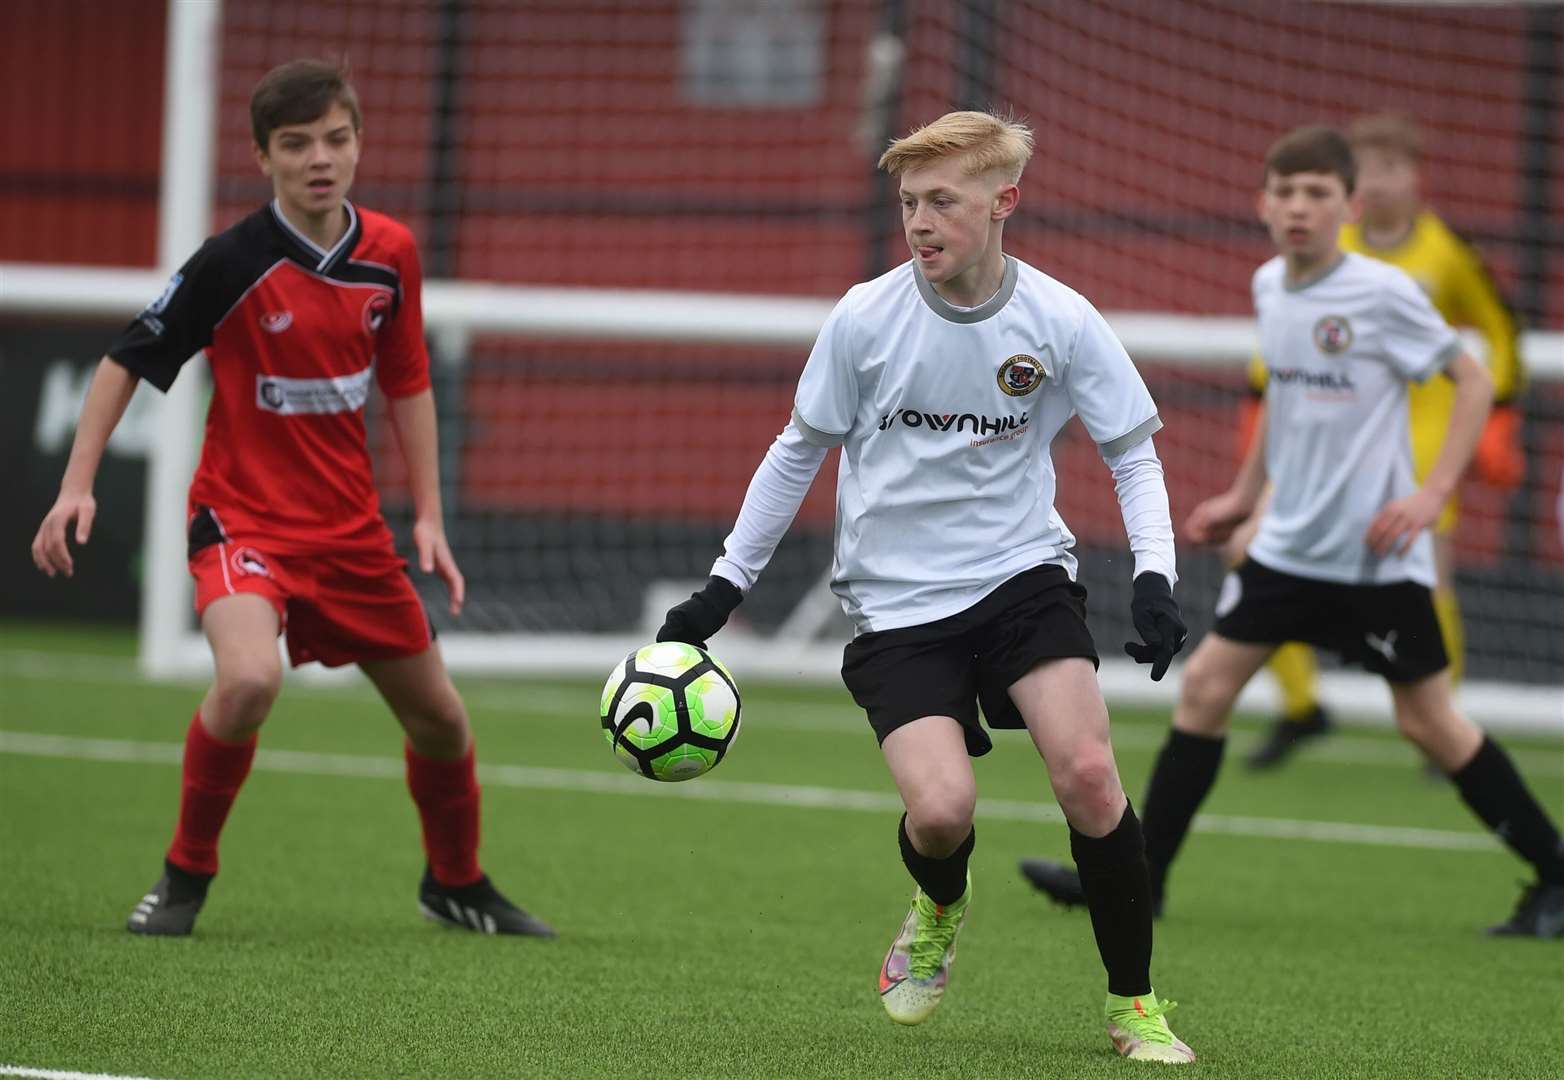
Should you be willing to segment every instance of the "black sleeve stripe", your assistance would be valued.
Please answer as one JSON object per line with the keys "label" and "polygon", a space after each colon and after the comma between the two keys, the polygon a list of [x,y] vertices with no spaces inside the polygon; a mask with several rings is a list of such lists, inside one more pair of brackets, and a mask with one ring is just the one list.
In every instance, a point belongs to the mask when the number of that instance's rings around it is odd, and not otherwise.
{"label": "black sleeve stripe", "polygon": [[216,327],[242,297],[275,261],[272,243],[258,214],[253,214],[222,233],[209,239],[180,269],[162,295],[146,307],[105,352],[135,375],[166,391],[185,362],[210,344]]}
{"label": "black sleeve stripe", "polygon": [[[252,281],[241,292],[214,322],[212,329],[212,334],[216,331],[256,288],[260,286],[275,270],[287,260],[279,258],[268,266]],[[208,338],[209,345],[211,335],[209,333]]]}
{"label": "black sleeve stripe", "polygon": [[399,308],[402,296],[401,281],[400,274],[393,268],[382,264],[363,260],[354,260],[350,259],[335,268],[330,276],[336,280],[356,284],[371,284],[384,286],[392,292],[395,306]]}

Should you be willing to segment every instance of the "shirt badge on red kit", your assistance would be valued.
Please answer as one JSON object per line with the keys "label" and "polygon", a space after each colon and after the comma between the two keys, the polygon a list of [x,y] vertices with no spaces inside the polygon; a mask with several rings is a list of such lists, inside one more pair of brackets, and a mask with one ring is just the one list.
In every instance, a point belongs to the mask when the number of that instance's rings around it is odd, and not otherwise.
{"label": "shirt badge on red kit", "polygon": [[377,291],[371,295],[364,305],[362,316],[364,331],[372,336],[378,332],[391,306],[391,298],[389,293]]}
{"label": "shirt badge on red kit", "polygon": [[280,334],[287,330],[293,323],[293,312],[284,310],[277,312],[270,312],[261,316],[259,320],[261,327],[269,333]]}
{"label": "shirt badge on red kit", "polygon": [[229,558],[233,569],[242,575],[250,575],[267,577],[271,576],[269,568],[262,556],[251,547],[241,547],[234,550]]}

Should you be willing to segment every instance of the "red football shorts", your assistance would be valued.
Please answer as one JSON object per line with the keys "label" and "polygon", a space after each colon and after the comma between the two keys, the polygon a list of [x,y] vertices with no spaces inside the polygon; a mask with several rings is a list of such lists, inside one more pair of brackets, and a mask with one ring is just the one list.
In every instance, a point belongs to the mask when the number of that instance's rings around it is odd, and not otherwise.
{"label": "red football shorts", "polygon": [[425,611],[407,573],[405,563],[390,547],[326,555],[284,556],[267,553],[261,545],[227,539],[201,548],[188,563],[196,585],[195,607],[199,616],[216,599],[242,592],[266,597],[279,615],[293,667],[314,660],[330,668],[365,660],[400,658],[420,654],[432,644],[433,633]]}

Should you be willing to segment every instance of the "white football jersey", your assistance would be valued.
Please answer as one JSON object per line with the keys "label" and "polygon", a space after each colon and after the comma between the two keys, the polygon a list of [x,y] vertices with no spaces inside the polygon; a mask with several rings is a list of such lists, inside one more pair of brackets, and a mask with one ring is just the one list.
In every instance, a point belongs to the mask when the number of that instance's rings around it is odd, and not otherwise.
{"label": "white football jersey", "polygon": [[[973,309],[958,308],[943,300],[910,261],[847,292],[822,327],[797,389],[792,423],[814,446],[842,446],[837,488],[836,541],[832,587],[860,632],[927,623],[967,609],[1015,574],[1042,563],[1058,564],[1074,578],[1073,536],[1054,508],[1057,480],[1048,447],[1067,421],[1078,413],[1105,457],[1115,457],[1146,439],[1161,427],[1155,404],[1123,347],[1095,309],[1078,293],[1008,255],[1002,286],[992,299]],[[1067,482],[1104,482],[1100,476],[1067,478]]]}
{"label": "white football jersey", "polygon": [[1410,446],[1406,385],[1438,373],[1462,348],[1458,335],[1441,317],[1412,278],[1393,265],[1348,252],[1321,277],[1300,287],[1286,285],[1284,260],[1277,256],[1255,271],[1252,288],[1260,335],[1260,352],[1268,371],[1265,395],[1267,415],[1266,467],[1272,484],[1272,496],[1248,553],[1262,564],[1285,573],[1326,581],[1379,584],[1410,580],[1433,588],[1435,579],[1431,534],[1422,532],[1405,555],[1375,555],[1363,540],[1372,520],[1386,504],[1416,491]]}

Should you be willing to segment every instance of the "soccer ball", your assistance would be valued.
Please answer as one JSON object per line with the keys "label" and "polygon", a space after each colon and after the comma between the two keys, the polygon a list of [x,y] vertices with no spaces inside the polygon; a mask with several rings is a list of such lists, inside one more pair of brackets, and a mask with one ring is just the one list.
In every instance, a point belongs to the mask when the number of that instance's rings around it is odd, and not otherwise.
{"label": "soccer ball", "polygon": [[708,652],[687,644],[667,642],[643,646],[615,667],[605,684],[600,703],[600,721],[606,738],[617,759],[628,768],[654,780],[671,782],[691,779],[707,772],[720,762],[738,734],[741,708],[740,695],[730,672]]}

